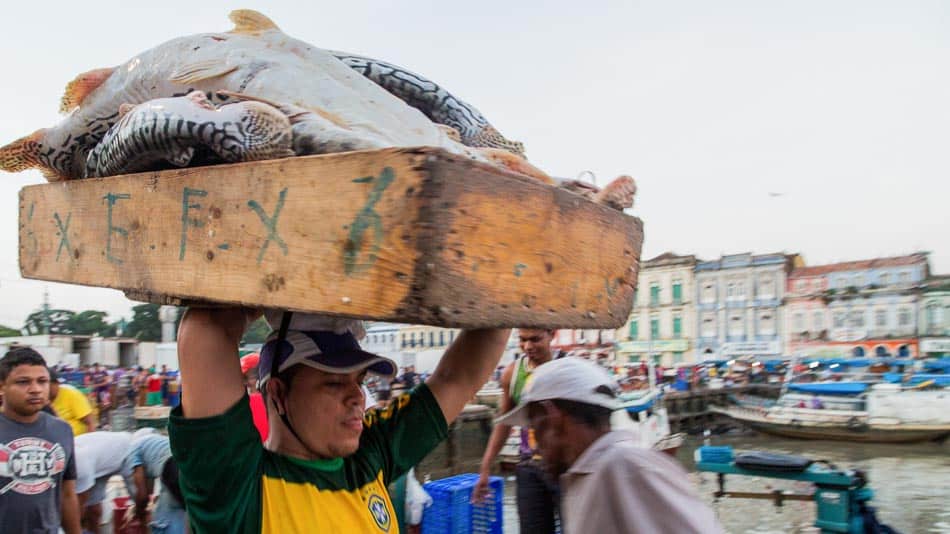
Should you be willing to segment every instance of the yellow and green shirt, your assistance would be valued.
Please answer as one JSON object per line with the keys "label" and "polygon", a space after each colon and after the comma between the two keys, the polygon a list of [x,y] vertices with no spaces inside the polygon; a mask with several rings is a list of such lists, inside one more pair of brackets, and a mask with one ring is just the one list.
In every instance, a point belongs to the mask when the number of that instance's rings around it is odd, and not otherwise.
{"label": "yellow and green shirt", "polygon": [[169,428],[172,450],[180,471],[180,482],[193,532],[197,534],[215,532],[265,533],[324,532],[398,533],[394,509],[386,488],[388,484],[409,470],[447,436],[447,425],[438,403],[425,384],[392,400],[386,410],[371,410],[366,413],[359,449],[350,457],[308,461],[281,455],[264,449],[253,423],[247,395],[226,412],[218,416],[199,419],[184,419],[179,406],[171,413]]}

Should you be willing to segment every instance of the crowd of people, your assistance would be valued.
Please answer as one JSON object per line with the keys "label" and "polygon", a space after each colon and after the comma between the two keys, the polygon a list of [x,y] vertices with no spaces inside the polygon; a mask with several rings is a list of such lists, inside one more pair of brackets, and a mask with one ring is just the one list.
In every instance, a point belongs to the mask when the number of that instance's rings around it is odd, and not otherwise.
{"label": "crowd of people", "polygon": [[[509,335],[508,330],[466,330],[450,346],[431,375],[421,376],[410,366],[400,370],[391,359],[363,351],[356,340],[362,328],[357,321],[337,323],[329,330],[278,329],[258,353],[236,359],[238,341],[257,314],[245,309],[193,309],[184,316],[179,333],[179,364],[189,389],[169,416],[167,438],[147,429],[135,433],[96,431],[96,421],[69,407],[56,410],[56,398],[67,404],[77,399],[70,386],[31,348],[15,348],[0,359],[0,485],[0,513],[9,532],[80,532],[80,525],[95,533],[108,479],[120,474],[136,506],[134,518],[157,532],[184,532],[187,521],[192,532],[265,531],[395,532],[403,530],[389,489],[447,436],[449,426],[496,370]],[[522,427],[522,456],[517,471],[517,503],[522,531],[529,532],[598,532],[722,532],[711,510],[699,500],[682,467],[666,455],[639,447],[629,431],[611,429],[610,414],[620,406],[618,380],[597,363],[551,350],[553,331],[524,329],[518,331],[522,355],[501,371],[502,411],[484,456],[472,500],[485,499],[494,461],[513,424]],[[94,366],[82,371],[83,383],[99,403],[122,397],[122,380],[129,377],[125,401],[139,403],[144,385],[145,404],[162,402],[163,369],[116,373]],[[366,386],[370,376],[380,396],[388,385],[389,399],[373,399]]]}

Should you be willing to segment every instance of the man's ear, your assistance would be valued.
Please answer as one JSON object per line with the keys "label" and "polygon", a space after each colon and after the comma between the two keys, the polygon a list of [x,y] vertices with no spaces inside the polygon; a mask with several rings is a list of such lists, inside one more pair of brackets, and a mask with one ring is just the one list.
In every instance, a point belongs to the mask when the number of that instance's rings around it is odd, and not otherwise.
{"label": "man's ear", "polygon": [[274,405],[275,409],[279,415],[283,415],[286,411],[285,400],[286,388],[282,381],[278,378],[273,378],[268,380],[265,386],[267,396]]}

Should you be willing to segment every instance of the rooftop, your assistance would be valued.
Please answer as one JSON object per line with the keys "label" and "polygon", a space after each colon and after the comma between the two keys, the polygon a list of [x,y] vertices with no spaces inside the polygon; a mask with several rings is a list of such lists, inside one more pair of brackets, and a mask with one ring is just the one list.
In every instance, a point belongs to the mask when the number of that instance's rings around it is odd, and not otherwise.
{"label": "rooftop", "polygon": [[857,271],[882,268],[915,265],[922,264],[926,265],[928,260],[928,253],[915,253],[910,255],[845,262],[796,268],[790,274],[790,278],[809,277],[819,276],[835,272]]}

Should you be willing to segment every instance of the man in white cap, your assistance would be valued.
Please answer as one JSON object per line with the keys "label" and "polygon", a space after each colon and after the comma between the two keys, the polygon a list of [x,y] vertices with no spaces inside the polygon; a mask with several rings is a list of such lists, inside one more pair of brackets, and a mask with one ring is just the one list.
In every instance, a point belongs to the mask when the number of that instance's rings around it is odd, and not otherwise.
{"label": "man in white cap", "polygon": [[681,466],[667,455],[639,447],[637,437],[629,430],[610,430],[611,412],[622,407],[616,396],[617,385],[605,370],[593,363],[580,358],[570,357],[552,361],[537,369],[529,390],[522,397],[517,407],[495,422],[513,425],[528,425],[533,429],[544,463],[560,483],[562,532],[569,534],[595,532],[599,534],[639,532],[657,534],[719,533],[723,531],[711,509],[700,501]]}
{"label": "man in white cap", "polygon": [[260,314],[245,309],[189,309],[180,324],[178,345],[183,394],[181,406],[172,411],[169,424],[171,447],[179,469],[179,481],[193,532],[393,532],[398,528],[387,485],[414,466],[447,436],[449,425],[489,377],[504,351],[509,334],[507,330],[466,330],[452,343],[429,380],[395,399],[383,410],[371,409],[364,414],[364,393],[361,386],[368,371],[391,378],[398,368],[393,361],[361,350],[357,340],[362,332],[361,322],[328,318],[323,322],[284,318],[260,352],[259,374],[268,414],[269,438],[263,445],[254,426],[238,357],[238,344],[247,326]]}

